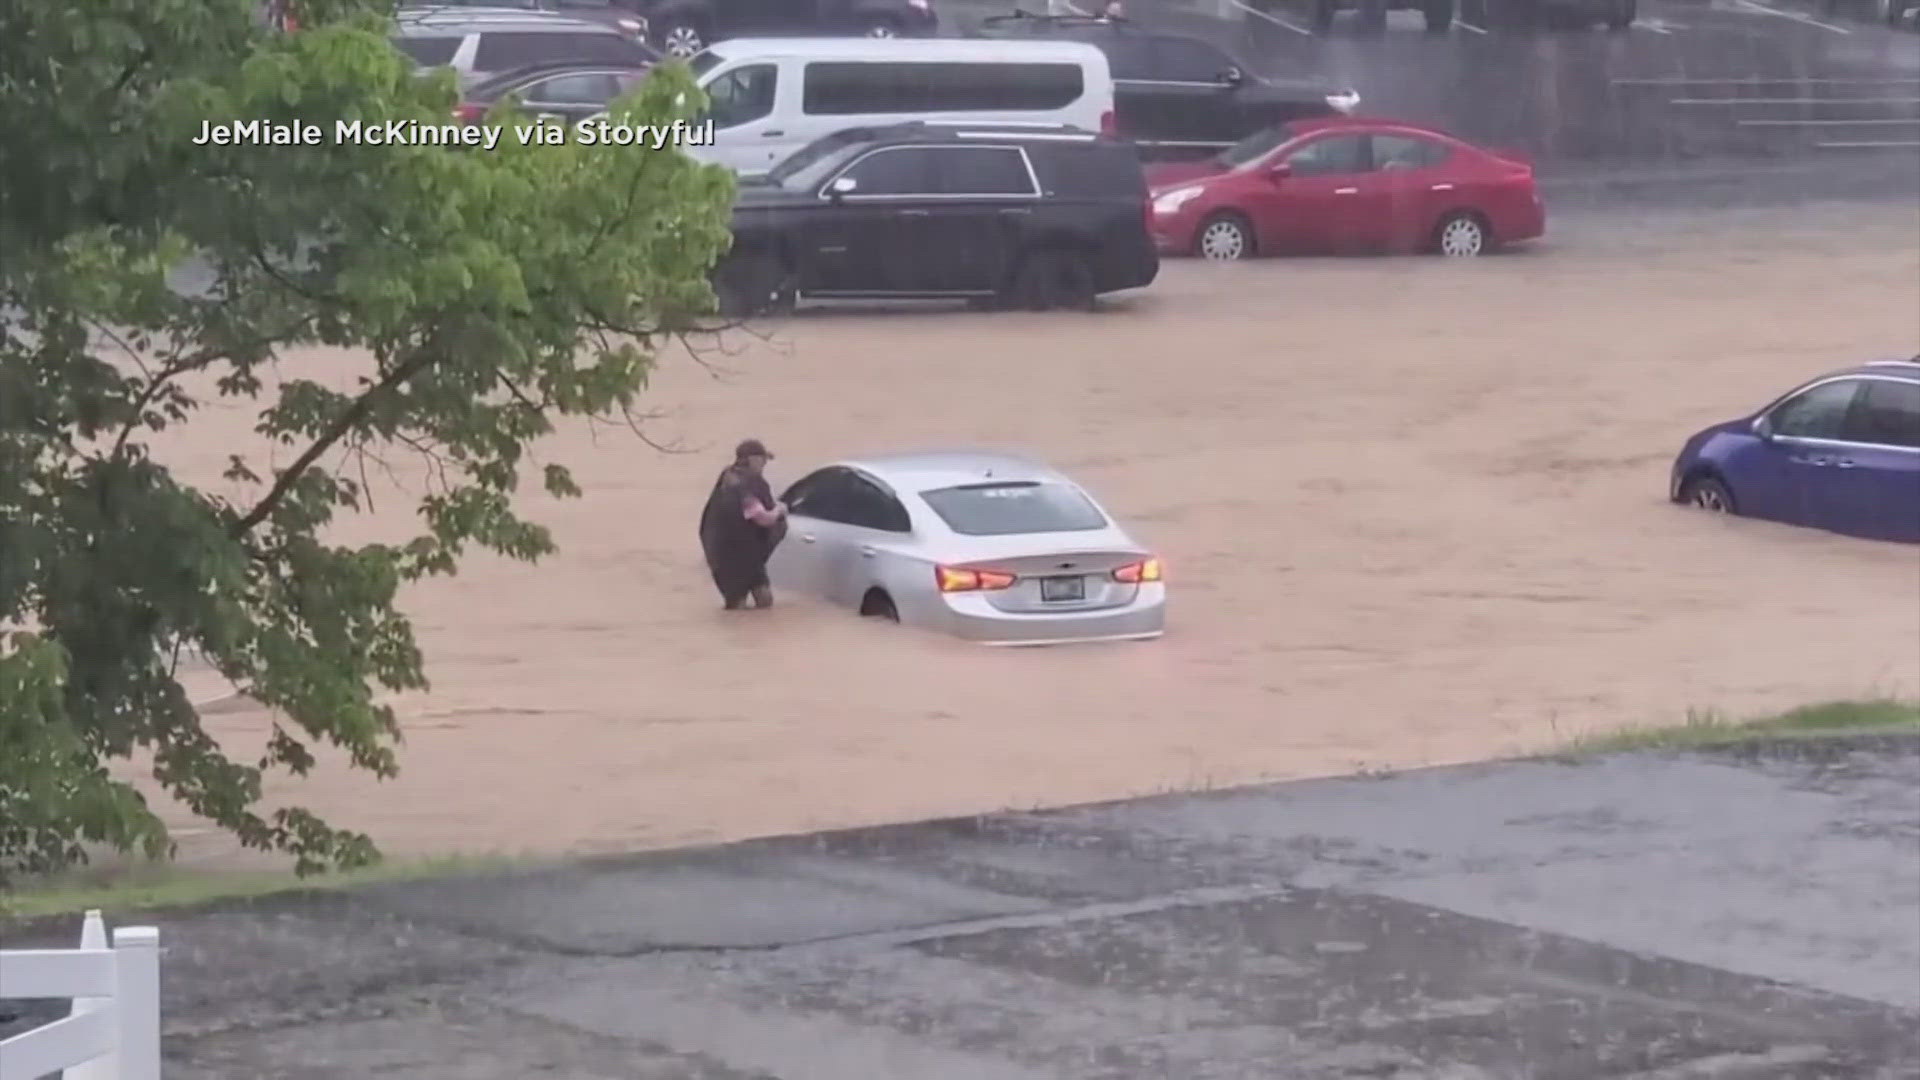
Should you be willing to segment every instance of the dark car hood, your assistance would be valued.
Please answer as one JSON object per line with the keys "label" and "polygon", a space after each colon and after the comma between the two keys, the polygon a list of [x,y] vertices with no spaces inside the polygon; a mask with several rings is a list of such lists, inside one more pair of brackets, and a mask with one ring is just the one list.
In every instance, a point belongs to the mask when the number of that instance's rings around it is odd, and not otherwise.
{"label": "dark car hood", "polygon": [[1168,162],[1146,165],[1144,172],[1149,188],[1157,192],[1176,185],[1222,174],[1228,170],[1213,158],[1192,161]]}

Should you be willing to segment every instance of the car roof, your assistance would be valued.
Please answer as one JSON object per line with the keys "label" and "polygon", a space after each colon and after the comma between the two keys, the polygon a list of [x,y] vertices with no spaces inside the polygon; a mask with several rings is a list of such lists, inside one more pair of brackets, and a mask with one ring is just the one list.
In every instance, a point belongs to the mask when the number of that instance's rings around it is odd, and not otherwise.
{"label": "car roof", "polygon": [[565,61],[527,65],[492,73],[465,88],[468,93],[482,92],[504,85],[512,85],[520,81],[547,75],[574,73],[596,74],[601,73],[638,73],[650,70],[648,66],[638,64],[592,63],[577,61]]}
{"label": "car roof", "polygon": [[1868,374],[1885,376],[1890,375],[1904,379],[1920,380],[1920,354],[1910,359],[1889,359],[1870,361],[1844,371],[1832,373],[1836,375],[1849,375]]}
{"label": "car roof", "polygon": [[965,39],[895,38],[791,38],[732,38],[716,43],[705,50],[723,60],[779,58],[802,58],[829,61],[872,61],[929,62],[970,60],[986,62],[1005,58],[1008,63],[1020,61],[1022,52],[1056,57],[1083,51],[1098,54],[1103,63],[1104,56],[1095,45],[1074,41],[1013,41]]}
{"label": "car roof", "polygon": [[1347,115],[1329,115],[1295,119],[1286,122],[1286,126],[1301,133],[1326,130],[1348,130],[1363,131],[1398,130],[1456,141],[1462,141],[1447,131],[1425,125],[1389,118]]}
{"label": "car roof", "polygon": [[571,32],[618,33],[605,24],[548,12],[513,9],[478,9],[434,8],[430,9],[403,9],[395,16],[402,34],[412,31],[434,31],[463,32],[484,31],[545,32]]}
{"label": "car roof", "polygon": [[1066,482],[1066,478],[1055,470],[1033,459],[1011,453],[976,450],[939,450],[876,455],[841,461],[838,465],[864,471],[900,490],[919,492],[966,484],[996,481],[1015,482]]}
{"label": "car roof", "polygon": [[909,141],[918,142],[962,142],[980,140],[1003,142],[1024,142],[1098,144],[1105,143],[1119,145],[1119,141],[1093,131],[1068,125],[1040,123],[994,122],[985,123],[927,120],[852,128],[836,134],[848,135],[860,141],[881,142]]}

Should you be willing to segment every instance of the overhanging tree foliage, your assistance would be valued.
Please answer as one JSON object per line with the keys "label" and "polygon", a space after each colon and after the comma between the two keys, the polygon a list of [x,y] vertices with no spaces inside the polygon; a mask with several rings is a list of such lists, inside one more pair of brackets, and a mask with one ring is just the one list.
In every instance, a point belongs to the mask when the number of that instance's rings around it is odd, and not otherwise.
{"label": "overhanging tree foliage", "polygon": [[[713,304],[705,273],[725,247],[731,182],[723,171],[642,147],[522,145],[509,135],[492,151],[426,146],[192,146],[203,120],[381,121],[447,122],[454,99],[450,79],[416,77],[386,41],[387,13],[362,0],[320,0],[296,12],[300,33],[269,32],[248,0],[70,0],[6,5],[0,16],[0,875],[64,866],[94,843],[163,854],[168,837],[137,792],[108,773],[109,762],[145,751],[161,786],[251,847],[291,852],[302,872],[369,861],[373,843],[297,809],[262,810],[262,777],[275,768],[305,773],[320,742],[342,747],[356,767],[391,776],[400,732],[380,693],[426,687],[421,655],[394,598],[405,581],[449,572],[472,545],[531,561],[553,549],[548,534],[512,509],[526,448],[560,417],[618,415],[634,404],[661,336]],[[253,402],[278,468],[235,453],[224,486],[200,490],[151,456],[148,444],[219,397]],[[368,455],[432,453],[445,482],[421,497],[422,535],[403,546],[342,546],[327,539],[334,516],[364,508]],[[210,739],[175,675],[182,652],[197,653],[280,718],[263,758],[237,761]],[[356,381],[267,383],[262,365],[309,345],[348,347],[369,357]],[[700,96],[678,68],[657,72],[613,119],[658,124],[692,116]],[[539,479],[555,496],[579,494],[563,466],[545,465]]]}

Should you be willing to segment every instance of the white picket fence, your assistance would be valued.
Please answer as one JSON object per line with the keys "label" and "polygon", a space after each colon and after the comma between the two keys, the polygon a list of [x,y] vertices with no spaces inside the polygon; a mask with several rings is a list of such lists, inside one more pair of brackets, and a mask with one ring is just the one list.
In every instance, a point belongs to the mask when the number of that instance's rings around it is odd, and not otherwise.
{"label": "white picket fence", "polygon": [[104,922],[98,910],[86,913],[79,949],[0,951],[0,999],[72,998],[71,1015],[0,1042],[0,1079],[33,1080],[64,1073],[64,1080],[158,1080],[160,1071],[159,951],[156,927],[125,927],[114,930],[109,948]]}

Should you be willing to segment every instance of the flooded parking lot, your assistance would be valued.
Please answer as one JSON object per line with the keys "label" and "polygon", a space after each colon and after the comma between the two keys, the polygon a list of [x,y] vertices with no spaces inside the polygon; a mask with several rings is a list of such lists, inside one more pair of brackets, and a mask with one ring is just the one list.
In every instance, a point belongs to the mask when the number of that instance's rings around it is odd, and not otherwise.
{"label": "flooded parking lot", "polygon": [[[1687,432],[1749,409],[1820,369],[1914,350],[1911,283],[1920,271],[1920,214],[1899,207],[1837,206],[1789,211],[1599,214],[1564,221],[1539,250],[1468,262],[1419,259],[1293,260],[1223,267],[1170,263],[1156,287],[1097,315],[983,315],[936,309],[817,311],[729,339],[703,363],[666,356],[648,397],[651,435],[699,452],[663,456],[622,427],[563,431],[539,455],[574,465],[587,499],[532,507],[553,529],[562,554],[537,567],[476,559],[459,579],[427,584],[406,597],[428,654],[435,692],[400,704],[407,737],[401,778],[383,785],[332,766],[277,792],[374,834],[390,852],[619,850],[1377,767],[1471,760],[1545,746],[1583,731],[1676,719],[1691,706],[1750,712],[1829,697],[1920,690],[1920,567],[1911,548],[1697,515],[1664,503],[1667,464]],[[776,486],[835,456],[914,447],[983,446],[1035,453],[1087,483],[1170,566],[1170,632],[1161,642],[1021,651],[971,647],[794,601],[763,615],[722,615],[699,561],[694,519],[726,448],[750,434],[774,447]],[[247,418],[235,413],[167,452],[185,471],[211,476],[246,438]],[[265,737],[268,719],[231,704],[212,708],[207,722],[237,747]],[[402,535],[408,504],[390,496],[357,535]],[[188,860],[227,860],[227,841],[185,828]],[[319,353],[282,369],[349,371],[353,359]]]}

